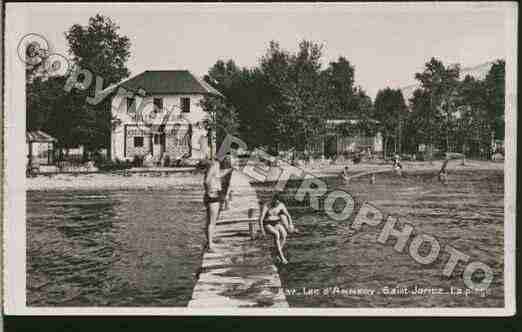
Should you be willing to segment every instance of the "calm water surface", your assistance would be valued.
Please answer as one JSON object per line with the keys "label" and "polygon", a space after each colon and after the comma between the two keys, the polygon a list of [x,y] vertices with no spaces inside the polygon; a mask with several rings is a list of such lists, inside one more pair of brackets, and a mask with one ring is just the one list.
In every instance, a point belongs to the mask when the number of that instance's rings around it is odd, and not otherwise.
{"label": "calm water surface", "polygon": [[85,191],[27,192],[27,305],[94,306],[186,306],[191,295],[195,276],[200,264],[204,235],[203,231],[204,214],[200,187],[174,190],[104,191]]}
{"label": "calm water surface", "polygon": [[[448,307],[497,307],[503,305],[503,173],[496,170],[452,173],[448,186],[440,185],[432,173],[406,174],[402,180],[390,175],[378,175],[376,184],[371,185],[368,178],[363,177],[346,184],[334,179],[328,180],[330,185],[350,192],[356,199],[356,205],[369,200],[386,212],[399,217],[399,224],[407,222],[414,226],[416,233],[425,233],[437,237],[443,249],[448,244],[470,256],[470,260],[479,260],[489,265],[495,274],[490,294],[484,297],[439,295],[407,296],[362,295],[358,296],[339,296],[303,295],[302,288],[322,290],[329,287],[379,289],[383,287],[465,287],[461,279],[462,267],[458,267],[449,279],[440,275],[449,255],[444,254],[432,264],[420,265],[407,254],[393,251],[393,240],[384,245],[375,243],[381,229],[367,227],[355,234],[349,227],[351,220],[340,222],[331,220],[325,215],[293,207],[291,212],[302,234],[289,238],[287,252],[291,264],[278,268],[284,287],[296,290],[295,294],[287,297],[291,307]],[[27,192],[27,301],[30,306],[46,305],[69,306],[186,306],[190,298],[201,259],[202,246],[204,242],[203,225],[204,214],[201,189],[188,187],[169,190],[133,190]]]}
{"label": "calm water surface", "polygon": [[[441,185],[432,172],[409,174],[400,179],[390,174],[377,175],[377,183],[372,185],[366,176],[345,184],[337,180],[330,180],[330,186],[348,191],[355,197],[357,205],[369,200],[387,214],[391,214],[399,218],[397,228],[401,229],[405,221],[414,227],[413,235],[422,233],[431,235],[438,239],[442,253],[447,244],[470,256],[470,261],[481,261],[493,269],[494,279],[489,289],[491,293],[483,297],[479,293],[472,296],[432,295],[387,296],[382,294],[353,296],[326,296],[305,294],[303,289],[315,289],[322,290],[333,287],[341,289],[371,289],[379,291],[384,287],[419,288],[442,288],[447,292],[451,286],[465,288],[461,276],[464,265],[459,264],[450,278],[443,277],[441,273],[450,255],[443,252],[433,264],[421,265],[409,257],[407,245],[403,253],[397,253],[393,248],[396,240],[390,240],[384,245],[376,242],[382,227],[365,227],[359,232],[354,232],[348,227],[353,218],[345,222],[335,221],[320,213],[302,213],[302,210],[294,209],[296,223],[302,231],[301,235],[290,238],[287,251],[291,263],[279,270],[284,286],[296,292],[294,296],[287,296],[290,305],[296,307],[497,307],[503,307],[503,222],[504,218],[503,191],[503,171],[464,171],[451,174],[448,186]],[[424,256],[430,248],[421,247],[420,251]]]}

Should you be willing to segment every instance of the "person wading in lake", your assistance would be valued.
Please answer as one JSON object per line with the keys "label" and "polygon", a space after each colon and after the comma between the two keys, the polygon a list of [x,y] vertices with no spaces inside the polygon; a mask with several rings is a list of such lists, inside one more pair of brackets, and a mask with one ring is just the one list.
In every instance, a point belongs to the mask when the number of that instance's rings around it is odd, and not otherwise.
{"label": "person wading in lake", "polygon": [[259,225],[263,236],[265,236],[267,232],[273,235],[280,260],[283,264],[287,264],[288,262],[283,253],[283,248],[286,242],[287,232],[292,233],[296,233],[299,231],[294,227],[292,219],[286,207],[282,202],[278,193],[276,193],[270,202],[263,205],[259,220]]}
{"label": "person wading in lake", "polygon": [[345,166],[343,170],[340,175],[340,176],[344,181],[348,181],[349,179],[349,167],[347,166]]}
{"label": "person wading in lake", "polygon": [[220,210],[223,199],[222,188],[222,180],[221,178],[232,172],[232,168],[222,171],[220,169],[219,161],[213,160],[208,164],[204,178],[204,187],[205,191],[204,198],[204,202],[207,212],[206,226],[207,250],[209,252],[214,252],[213,237],[214,228],[219,215]]}
{"label": "person wading in lake", "polygon": [[438,175],[440,183],[447,184],[448,180],[447,166],[450,159],[446,158],[440,170]]}
{"label": "person wading in lake", "polygon": [[395,154],[393,158],[393,168],[398,176],[400,176],[402,175],[402,171],[403,167],[400,161],[400,158],[398,154]]}

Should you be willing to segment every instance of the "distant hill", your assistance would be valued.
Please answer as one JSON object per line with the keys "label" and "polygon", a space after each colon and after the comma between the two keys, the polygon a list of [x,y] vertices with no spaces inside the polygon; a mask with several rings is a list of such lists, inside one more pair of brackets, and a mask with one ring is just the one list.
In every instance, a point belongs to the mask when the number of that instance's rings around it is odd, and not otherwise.
{"label": "distant hill", "polygon": [[[495,61],[490,61],[485,63],[471,67],[461,68],[460,75],[460,79],[464,79],[468,74],[476,79],[481,80],[485,78],[494,62]],[[400,88],[403,94],[404,99],[406,103],[409,103],[409,99],[413,98],[413,93],[416,89],[420,87],[420,83]]]}

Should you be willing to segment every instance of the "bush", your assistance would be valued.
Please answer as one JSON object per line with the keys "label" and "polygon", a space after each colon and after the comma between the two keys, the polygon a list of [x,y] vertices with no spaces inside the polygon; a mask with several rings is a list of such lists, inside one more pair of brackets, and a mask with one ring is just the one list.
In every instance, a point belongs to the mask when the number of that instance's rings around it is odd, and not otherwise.
{"label": "bush", "polygon": [[162,166],[167,167],[171,166],[171,160],[169,155],[164,155],[163,159]]}
{"label": "bush", "polygon": [[95,164],[95,166],[105,163],[107,161],[105,157],[101,154],[97,152],[96,152],[93,157],[93,160]]}
{"label": "bush", "polygon": [[448,151],[445,155],[446,158],[449,159],[461,159],[465,158],[465,155],[461,153],[449,152]]}
{"label": "bush", "polygon": [[143,166],[143,162],[144,158],[143,156],[135,155],[133,159],[132,164],[135,167],[141,167]]}
{"label": "bush", "polygon": [[184,158],[180,160],[177,166],[182,167],[197,167],[200,161],[196,159]]}
{"label": "bush", "polygon": [[209,161],[207,160],[201,160],[197,163],[196,168],[197,170],[202,171],[206,170],[206,169],[208,166]]}
{"label": "bush", "polygon": [[128,169],[133,167],[132,163],[128,161],[122,161],[120,160],[112,161],[109,160],[104,162],[97,165],[97,168],[101,171],[114,171]]}

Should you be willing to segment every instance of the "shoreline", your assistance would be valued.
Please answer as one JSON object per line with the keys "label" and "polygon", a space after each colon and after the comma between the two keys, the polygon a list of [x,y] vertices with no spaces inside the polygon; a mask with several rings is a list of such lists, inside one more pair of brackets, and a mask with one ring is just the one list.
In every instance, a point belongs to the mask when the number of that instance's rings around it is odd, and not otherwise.
{"label": "shoreline", "polygon": [[[181,173],[177,174],[143,173],[136,172],[132,174],[126,175],[119,173],[62,174],[57,174],[50,176],[42,175],[32,178],[26,178],[26,191],[69,190],[115,190],[138,189],[153,190],[157,189],[184,188],[188,186],[202,186],[203,173]],[[348,165],[350,173],[393,171],[391,164],[364,162],[359,164],[318,165],[314,167],[307,166],[300,169],[307,174],[318,177],[335,177],[339,175],[344,167]],[[448,171],[479,170],[504,170],[504,162],[499,162],[472,160],[466,161],[464,166],[459,159],[449,163]],[[404,161],[402,172],[406,174],[419,171],[429,171],[438,172],[443,161],[423,162]],[[265,183],[274,183],[268,179]]]}
{"label": "shoreline", "polygon": [[70,190],[118,190],[141,189],[148,190],[178,188],[184,188],[190,186],[202,186],[203,174],[198,174],[182,175],[178,174],[174,175],[146,174],[148,175],[138,174],[128,175],[108,173],[92,173],[90,174],[58,174],[51,176],[38,176],[34,178],[26,178],[26,191]]}

